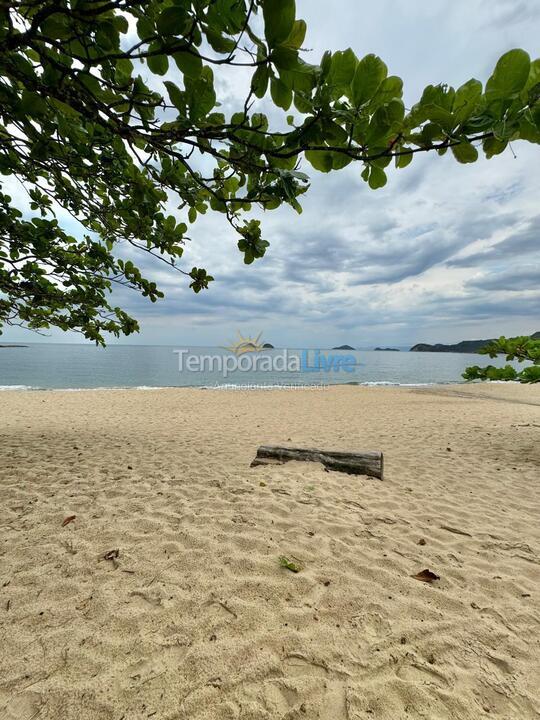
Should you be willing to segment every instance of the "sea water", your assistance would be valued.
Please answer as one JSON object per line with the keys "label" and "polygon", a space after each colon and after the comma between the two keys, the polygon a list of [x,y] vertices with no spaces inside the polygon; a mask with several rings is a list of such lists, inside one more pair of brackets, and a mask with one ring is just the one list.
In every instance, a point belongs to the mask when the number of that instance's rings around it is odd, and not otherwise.
{"label": "sea water", "polygon": [[[295,349],[281,350],[263,350],[268,360],[255,363],[248,359],[242,362],[243,369],[237,368],[224,373],[222,365],[214,360],[217,356],[230,357],[231,353],[221,348],[211,348],[172,346],[118,345],[101,348],[88,344],[58,344],[34,343],[24,347],[0,347],[0,389],[61,389],[191,387],[288,387],[321,386],[338,384],[383,385],[419,385],[462,382],[462,374],[467,366],[492,364],[500,367],[507,362],[502,358],[492,359],[477,354],[433,353],[359,350],[352,351],[310,350]],[[182,349],[184,359],[192,355],[191,369],[179,363],[179,353]],[[285,355],[290,360],[296,357],[298,362],[291,361],[288,366],[276,359]],[[348,361],[342,364],[331,359],[341,355],[348,355]],[[213,357],[213,363],[203,360]],[[260,357],[263,353],[251,353]]]}

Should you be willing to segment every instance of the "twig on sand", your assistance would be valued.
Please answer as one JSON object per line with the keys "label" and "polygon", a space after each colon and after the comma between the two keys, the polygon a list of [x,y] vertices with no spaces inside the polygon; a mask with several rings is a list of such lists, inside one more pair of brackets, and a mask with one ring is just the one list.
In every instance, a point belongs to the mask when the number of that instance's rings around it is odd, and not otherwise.
{"label": "twig on sand", "polygon": [[236,619],[238,617],[236,613],[224,602],[220,600],[216,600],[215,602],[220,605],[223,609],[229,613]]}
{"label": "twig on sand", "polygon": [[230,608],[228,604],[224,601],[223,601],[216,597],[212,593],[211,599],[204,603],[205,606],[216,604],[220,606],[223,609],[230,614],[236,619],[238,618],[236,612]]}
{"label": "twig on sand", "polygon": [[460,535],[468,537],[472,537],[472,535],[467,532],[461,530],[450,526],[445,525],[441,525],[440,528],[451,533]]}
{"label": "twig on sand", "polygon": [[155,575],[154,575],[146,585],[146,587],[147,587],[154,583],[160,576],[174,565],[174,562],[171,563],[161,570]]}
{"label": "twig on sand", "polygon": [[164,670],[163,671],[155,675],[152,675],[145,679],[140,682],[140,685],[144,684],[159,677],[163,675],[168,671]]}

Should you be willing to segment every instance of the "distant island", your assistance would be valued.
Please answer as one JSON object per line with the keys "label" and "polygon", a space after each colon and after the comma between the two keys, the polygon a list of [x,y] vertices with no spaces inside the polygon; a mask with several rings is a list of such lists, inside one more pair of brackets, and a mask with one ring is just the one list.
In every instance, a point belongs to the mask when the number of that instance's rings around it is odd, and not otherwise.
{"label": "distant island", "polygon": [[268,343],[264,343],[263,345],[263,349],[274,349],[274,346],[272,344]]}
{"label": "distant island", "polygon": [[331,348],[334,350],[350,350],[354,351],[355,349],[355,348],[348,345],[344,345],[340,346]]}
{"label": "distant island", "polygon": [[378,347],[374,348],[374,351],[382,351],[397,352],[401,351],[397,348],[385,347]]}
{"label": "distant island", "polygon": [[[482,348],[496,339],[477,340],[467,340],[454,344],[443,344],[439,343],[431,345],[432,344],[421,343],[417,344],[410,348],[410,352],[442,352],[465,353],[477,353]],[[540,331],[530,335],[534,339],[540,339]]]}
{"label": "distant island", "polygon": [[25,348],[29,347],[27,345],[17,344],[0,344],[0,348]]}

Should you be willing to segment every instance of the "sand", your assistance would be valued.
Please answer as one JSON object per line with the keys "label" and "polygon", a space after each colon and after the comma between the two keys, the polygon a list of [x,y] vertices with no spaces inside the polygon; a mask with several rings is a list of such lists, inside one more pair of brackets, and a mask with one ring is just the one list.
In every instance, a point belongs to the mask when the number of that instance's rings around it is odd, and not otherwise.
{"label": "sand", "polygon": [[[331,720],[445,718],[522,720],[540,717],[540,387],[495,384],[424,389],[347,387],[296,391],[237,391],[187,390],[0,393],[0,719],[5,720],[219,720],[312,719]],[[385,481],[324,471],[319,464],[303,463],[249,469],[257,445],[277,443],[347,449],[381,449],[385,455]],[[426,567],[441,577],[430,586],[410,577]],[[297,575],[279,566],[281,555],[303,566]]]}

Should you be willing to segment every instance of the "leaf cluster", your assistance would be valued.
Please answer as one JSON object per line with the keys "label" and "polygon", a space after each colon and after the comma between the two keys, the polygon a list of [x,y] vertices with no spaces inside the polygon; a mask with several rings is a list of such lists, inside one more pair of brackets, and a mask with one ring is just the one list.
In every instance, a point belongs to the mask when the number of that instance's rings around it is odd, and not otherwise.
{"label": "leaf cluster", "polygon": [[484,367],[474,366],[468,367],[463,375],[465,380],[479,380],[518,381],[524,383],[531,383],[540,382],[540,338],[521,336],[507,339],[503,335],[500,338],[492,342],[480,350],[480,354],[484,354],[494,358],[500,355],[505,355],[507,361],[527,362],[531,364],[521,370],[516,370],[512,365],[507,365],[502,368],[497,368],[491,365]]}

